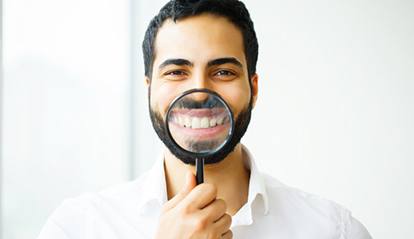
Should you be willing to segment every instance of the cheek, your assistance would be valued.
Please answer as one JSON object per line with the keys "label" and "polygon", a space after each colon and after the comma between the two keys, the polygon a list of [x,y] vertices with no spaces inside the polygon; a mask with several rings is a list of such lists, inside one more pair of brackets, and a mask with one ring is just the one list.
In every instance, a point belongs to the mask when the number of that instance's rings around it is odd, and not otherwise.
{"label": "cheek", "polygon": [[178,82],[172,82],[162,83],[160,84],[156,82],[154,82],[154,83],[151,87],[151,107],[161,113],[163,117],[166,113],[171,102],[183,92],[188,89],[184,86],[186,85],[181,84]]}
{"label": "cheek", "polygon": [[249,84],[248,83],[246,84],[236,84],[222,89],[219,93],[229,105],[233,111],[234,117],[237,118],[239,113],[246,108],[249,102],[251,93]]}
{"label": "cheek", "polygon": [[151,108],[155,109],[159,112],[160,112],[162,116],[164,116],[167,110],[170,103],[175,97],[175,95],[174,95],[169,87],[153,85],[153,87],[151,87]]}

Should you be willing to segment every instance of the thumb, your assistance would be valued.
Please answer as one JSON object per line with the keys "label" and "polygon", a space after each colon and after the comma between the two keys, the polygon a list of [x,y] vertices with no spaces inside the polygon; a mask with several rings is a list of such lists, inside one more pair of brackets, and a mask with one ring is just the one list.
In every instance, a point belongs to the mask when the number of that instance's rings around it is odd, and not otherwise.
{"label": "thumb", "polygon": [[196,185],[196,179],[193,173],[189,171],[187,171],[185,178],[185,183],[183,188],[179,191],[177,195],[176,195],[171,199],[164,205],[164,211],[167,211],[173,208],[187,196]]}

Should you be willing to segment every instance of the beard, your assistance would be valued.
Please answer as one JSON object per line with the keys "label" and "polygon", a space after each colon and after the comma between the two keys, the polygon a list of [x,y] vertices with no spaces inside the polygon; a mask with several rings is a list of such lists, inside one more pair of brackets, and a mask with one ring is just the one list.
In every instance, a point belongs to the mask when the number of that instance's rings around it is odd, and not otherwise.
{"label": "beard", "polygon": [[[251,118],[252,104],[252,97],[246,107],[241,111],[235,120],[234,127],[234,131],[232,136],[226,144],[218,151],[211,155],[203,157],[205,164],[214,164],[219,162],[223,160],[234,150],[236,146],[244,135],[247,130]],[[159,112],[154,110],[151,106],[150,95],[150,88],[148,94],[149,107],[149,111],[151,120],[153,127],[157,134],[160,139],[173,155],[179,159],[186,164],[194,165],[197,157],[185,152],[177,146],[175,142],[168,136],[168,132],[166,132],[165,123],[162,116]]]}

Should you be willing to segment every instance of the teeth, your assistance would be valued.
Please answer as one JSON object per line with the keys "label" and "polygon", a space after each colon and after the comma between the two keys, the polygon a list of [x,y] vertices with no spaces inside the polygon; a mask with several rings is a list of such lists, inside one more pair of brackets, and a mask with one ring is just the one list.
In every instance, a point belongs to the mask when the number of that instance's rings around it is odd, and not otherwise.
{"label": "teeth", "polygon": [[219,117],[217,120],[217,124],[221,125],[222,123],[223,125],[224,117]]}
{"label": "teeth", "polygon": [[186,116],[184,119],[184,126],[188,128],[191,127],[192,123],[191,119],[189,118],[191,117]]}
{"label": "teeth", "polygon": [[203,128],[209,128],[209,119],[207,117],[203,117],[200,122],[200,127]]}
{"label": "teeth", "polygon": [[193,117],[191,123],[192,123],[191,127],[195,129],[201,128],[201,124],[200,119],[201,118]]}
{"label": "teeth", "polygon": [[185,125],[184,120],[182,116],[178,116],[178,124],[180,125],[184,125],[184,123]]}
{"label": "teeth", "polygon": [[184,127],[188,128],[192,128],[196,129],[203,128],[215,127],[217,125],[221,125],[225,122],[225,117],[211,117],[213,118],[205,117],[200,118],[198,117],[192,117],[181,115],[182,116],[177,116],[173,118],[174,122]]}
{"label": "teeth", "polygon": [[209,123],[209,126],[212,127],[216,126],[216,118],[212,118]]}

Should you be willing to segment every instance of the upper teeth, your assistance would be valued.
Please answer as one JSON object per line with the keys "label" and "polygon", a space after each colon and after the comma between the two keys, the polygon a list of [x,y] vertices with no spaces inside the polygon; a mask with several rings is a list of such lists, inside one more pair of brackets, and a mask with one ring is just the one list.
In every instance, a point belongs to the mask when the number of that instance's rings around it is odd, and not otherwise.
{"label": "upper teeth", "polygon": [[193,117],[181,115],[174,117],[174,122],[184,127],[197,129],[200,128],[206,128],[213,127],[217,125],[222,125],[224,122],[224,116],[210,117]]}

